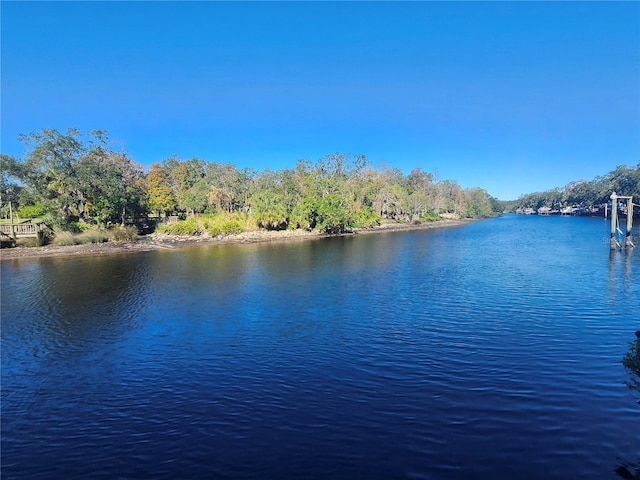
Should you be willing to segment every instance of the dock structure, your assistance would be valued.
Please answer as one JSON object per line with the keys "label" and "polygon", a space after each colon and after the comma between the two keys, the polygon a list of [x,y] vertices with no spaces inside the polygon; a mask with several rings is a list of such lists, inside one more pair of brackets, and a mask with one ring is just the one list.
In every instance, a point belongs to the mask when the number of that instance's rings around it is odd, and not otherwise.
{"label": "dock structure", "polygon": [[0,234],[3,236],[14,238],[13,239],[29,237],[39,237],[42,233],[41,224],[29,222],[4,224],[0,224]]}
{"label": "dock structure", "polygon": [[13,210],[11,201],[9,203],[9,223],[4,223],[0,224],[0,240],[12,242],[14,245],[18,238],[36,238],[40,241],[42,241],[45,234],[45,228],[43,222],[41,221],[31,219],[21,220],[14,220]]}
{"label": "dock structure", "polygon": [[618,202],[626,200],[627,204],[626,209],[627,209],[626,228],[624,246],[624,248],[630,248],[635,246],[632,241],[631,233],[633,224],[633,212],[634,206],[640,206],[633,203],[633,196],[621,196],[613,192],[610,197],[611,201],[611,220],[610,243],[610,249],[614,250],[617,248],[623,249],[622,243],[617,241],[617,234],[623,235],[618,223]]}
{"label": "dock structure", "polygon": [[4,224],[0,224],[0,240],[9,242],[15,245],[19,238],[37,238],[39,242],[43,241],[45,233],[42,223],[35,223],[28,221],[30,222]]}

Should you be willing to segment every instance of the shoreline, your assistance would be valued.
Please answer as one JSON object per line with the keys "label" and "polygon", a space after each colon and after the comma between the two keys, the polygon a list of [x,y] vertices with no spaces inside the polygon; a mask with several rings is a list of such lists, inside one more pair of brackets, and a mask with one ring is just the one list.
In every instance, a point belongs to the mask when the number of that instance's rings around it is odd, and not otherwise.
{"label": "shoreline", "polygon": [[469,218],[459,220],[442,220],[419,224],[384,223],[376,227],[365,229],[356,229],[351,233],[333,235],[303,230],[295,230],[273,231],[262,230],[246,232],[221,237],[199,236],[183,236],[156,234],[147,235],[133,242],[117,242],[113,241],[101,243],[65,246],[49,245],[38,247],[24,247],[2,248],[0,252],[0,261],[54,257],[91,256],[145,252],[161,250],[173,250],[193,246],[268,243],[323,239],[338,236],[352,236],[356,235],[444,228],[465,225],[475,220]]}

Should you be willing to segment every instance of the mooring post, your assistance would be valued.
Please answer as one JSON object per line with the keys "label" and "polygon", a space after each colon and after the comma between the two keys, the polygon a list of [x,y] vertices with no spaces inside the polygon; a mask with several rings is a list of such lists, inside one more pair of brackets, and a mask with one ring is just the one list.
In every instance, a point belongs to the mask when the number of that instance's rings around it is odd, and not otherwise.
{"label": "mooring post", "polygon": [[10,234],[14,242],[17,240],[14,223],[13,222],[12,202],[9,202],[10,223]]}
{"label": "mooring post", "polygon": [[632,196],[627,198],[627,220],[626,231],[625,244],[625,248],[633,247],[634,245],[632,242],[631,232],[633,223],[633,207]]}
{"label": "mooring post", "polygon": [[610,197],[611,201],[611,218],[610,241],[610,249],[615,251],[616,247],[616,239],[617,217],[617,196],[615,192],[613,192]]}

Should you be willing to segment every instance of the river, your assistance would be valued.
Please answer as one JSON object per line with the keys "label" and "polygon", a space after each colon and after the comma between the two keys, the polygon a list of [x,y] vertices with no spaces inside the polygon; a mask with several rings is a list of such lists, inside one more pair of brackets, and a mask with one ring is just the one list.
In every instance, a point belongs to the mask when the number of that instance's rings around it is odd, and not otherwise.
{"label": "river", "polygon": [[205,246],[122,255],[28,259],[1,262],[1,423],[2,479],[168,478],[344,479],[348,478],[517,479],[617,478],[614,468],[640,460],[640,394],[625,387],[629,378],[620,362],[640,325],[640,246],[629,252],[609,252],[608,225],[603,219],[507,215],[454,228],[362,235],[295,243]]}

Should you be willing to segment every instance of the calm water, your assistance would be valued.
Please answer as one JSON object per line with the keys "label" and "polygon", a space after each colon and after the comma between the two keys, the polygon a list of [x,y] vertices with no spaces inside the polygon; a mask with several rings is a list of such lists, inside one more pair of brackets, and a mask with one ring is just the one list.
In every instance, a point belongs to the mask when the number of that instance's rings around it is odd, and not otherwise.
{"label": "calm water", "polygon": [[507,216],[446,230],[379,234],[290,244],[213,246],[130,255],[9,261],[2,262],[2,479],[150,478],[340,478],[517,479],[617,478],[612,471],[621,461],[636,462],[640,456],[640,395],[627,389],[621,360],[640,325],[640,247],[629,254],[609,252],[607,223],[602,219]]}

